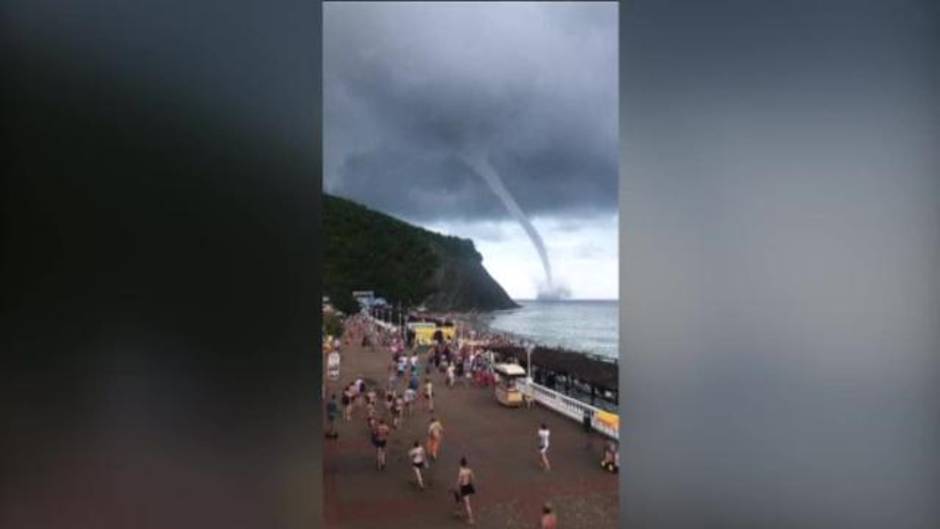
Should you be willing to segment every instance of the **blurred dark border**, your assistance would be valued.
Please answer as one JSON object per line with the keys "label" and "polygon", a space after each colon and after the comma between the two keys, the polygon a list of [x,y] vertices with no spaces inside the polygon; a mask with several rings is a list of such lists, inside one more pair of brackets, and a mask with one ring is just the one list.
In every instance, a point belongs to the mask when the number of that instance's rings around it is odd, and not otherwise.
{"label": "blurred dark border", "polygon": [[321,512],[319,319],[319,204],[321,188],[320,2],[152,2],[3,1],[3,181],[1,194],[0,311],[2,462],[0,474],[0,526],[7,528],[212,527],[318,527]]}
{"label": "blurred dark border", "polygon": [[621,526],[629,528],[940,528],[940,164],[938,127],[940,50],[938,3],[920,0],[893,1],[789,0],[645,1],[620,2],[621,178],[620,182]]}
{"label": "blurred dark border", "polygon": [[[154,2],[7,0],[3,2],[3,180],[0,192],[0,373],[1,454],[0,527],[319,527],[321,514],[319,317],[320,71],[319,2],[227,2],[211,6],[182,1]],[[664,90],[661,41],[695,31],[700,38],[721,38],[721,25],[675,23],[675,13],[693,12],[709,23],[710,2],[634,2],[621,7],[621,108],[624,149],[621,186],[623,470],[621,511],[623,527],[936,527],[938,519],[938,297],[936,108],[925,104],[911,172],[878,174],[858,184],[873,194],[842,197],[846,211],[823,214],[827,203],[810,203],[817,222],[781,252],[779,228],[805,221],[808,205],[786,184],[769,194],[760,179],[730,183],[705,173],[681,181],[651,165],[636,171],[636,147],[649,135],[691,142],[689,130],[638,119],[652,93]],[[936,28],[935,5],[905,1],[923,14],[909,37],[923,56],[921,93],[937,94]],[[730,191],[774,209],[777,224],[749,223],[740,201],[709,203],[706,198]],[[833,158],[882,157],[849,137],[832,137]],[[715,239],[715,228],[739,217],[751,239]],[[832,3],[862,19],[876,2]],[[806,259],[809,241],[829,240],[824,260]],[[779,263],[734,260],[757,250],[784,257]],[[741,2],[740,25],[764,14],[756,4]],[[826,279],[814,284],[767,273],[774,270]],[[843,232],[847,221],[863,221],[867,230]],[[694,99],[694,82],[672,93]],[[883,19],[884,28],[899,23],[900,10]],[[800,11],[800,2],[773,2]],[[857,117],[839,115],[849,129]],[[861,309],[843,302],[865,298]]]}

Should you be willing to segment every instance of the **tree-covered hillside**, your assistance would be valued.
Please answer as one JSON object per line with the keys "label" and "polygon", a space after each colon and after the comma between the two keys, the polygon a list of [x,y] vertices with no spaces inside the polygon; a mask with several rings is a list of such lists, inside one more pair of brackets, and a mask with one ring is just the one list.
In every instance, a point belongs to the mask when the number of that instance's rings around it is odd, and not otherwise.
{"label": "tree-covered hillside", "polygon": [[438,234],[406,223],[343,198],[323,194],[323,224],[326,243],[324,258],[324,294],[329,296],[336,307],[348,313],[357,310],[350,293],[354,290],[374,290],[378,296],[409,306],[428,304],[429,308],[440,310],[461,310],[468,309],[489,310],[516,306],[502,289],[482,268],[482,257],[469,240]]}

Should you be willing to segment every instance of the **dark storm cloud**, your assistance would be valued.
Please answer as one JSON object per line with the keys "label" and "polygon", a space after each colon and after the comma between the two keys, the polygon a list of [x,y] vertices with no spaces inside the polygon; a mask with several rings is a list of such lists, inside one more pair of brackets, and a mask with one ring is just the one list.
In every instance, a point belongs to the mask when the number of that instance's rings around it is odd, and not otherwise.
{"label": "dark storm cloud", "polygon": [[611,212],[617,208],[617,4],[379,3],[327,3],[324,11],[325,185],[327,191],[353,198],[376,208],[413,219],[465,218],[472,219],[508,217],[502,205],[480,176],[463,159],[465,152],[483,152],[528,215],[559,215],[601,210]]}

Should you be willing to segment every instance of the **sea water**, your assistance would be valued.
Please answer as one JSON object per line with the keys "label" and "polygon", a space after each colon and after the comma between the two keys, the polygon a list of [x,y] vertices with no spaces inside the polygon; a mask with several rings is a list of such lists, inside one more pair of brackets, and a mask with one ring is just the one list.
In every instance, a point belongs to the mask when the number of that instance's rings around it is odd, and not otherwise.
{"label": "sea water", "polygon": [[541,345],[562,347],[570,350],[596,354],[614,359],[618,358],[618,312],[619,302],[615,300],[515,300],[520,308],[488,313],[483,319],[493,330],[506,332],[529,339]]}

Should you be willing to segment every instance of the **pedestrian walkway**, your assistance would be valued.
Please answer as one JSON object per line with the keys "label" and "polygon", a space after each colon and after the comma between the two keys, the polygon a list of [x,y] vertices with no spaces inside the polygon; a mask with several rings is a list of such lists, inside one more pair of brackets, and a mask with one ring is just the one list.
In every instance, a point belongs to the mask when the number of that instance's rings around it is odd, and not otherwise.
{"label": "pedestrian walkway", "polygon": [[[594,432],[592,449],[587,448],[585,435],[578,423],[539,406],[517,409],[504,407],[496,402],[492,390],[460,385],[447,389],[443,375],[434,373],[435,415],[442,421],[445,431],[439,460],[423,472],[427,490],[417,488],[407,453],[416,439],[424,443],[430,415],[418,401],[413,415],[404,419],[402,428],[391,433],[388,445],[388,467],[382,472],[375,468],[375,449],[370,442],[364,408],[357,409],[352,422],[338,421],[339,440],[325,440],[324,463],[324,508],[327,529],[410,529],[466,526],[465,521],[454,516],[455,504],[449,490],[454,486],[460,457],[466,456],[475,473],[477,493],[472,498],[477,527],[497,529],[530,528],[536,524],[545,500],[554,503],[561,528],[613,529],[617,526],[618,504],[618,477],[600,469],[604,438]],[[353,346],[344,349],[341,380],[328,382],[327,395],[341,393],[342,386],[360,375],[375,381],[386,381],[390,353],[378,347],[374,350]],[[543,421],[551,428],[550,473],[540,469],[537,430]]]}

